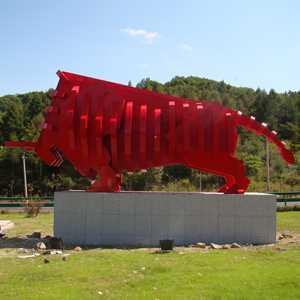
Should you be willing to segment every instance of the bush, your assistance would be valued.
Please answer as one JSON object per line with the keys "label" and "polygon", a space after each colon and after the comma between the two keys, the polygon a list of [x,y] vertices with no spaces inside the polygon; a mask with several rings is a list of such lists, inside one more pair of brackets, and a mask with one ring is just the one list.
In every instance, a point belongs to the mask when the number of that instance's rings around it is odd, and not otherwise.
{"label": "bush", "polygon": [[40,201],[28,200],[24,201],[23,200],[22,204],[24,207],[24,211],[27,215],[29,217],[35,217],[39,214],[40,210],[44,203],[45,202]]}
{"label": "bush", "polygon": [[277,211],[279,212],[294,211],[300,211],[300,205],[296,205],[292,206],[283,206],[277,207]]}

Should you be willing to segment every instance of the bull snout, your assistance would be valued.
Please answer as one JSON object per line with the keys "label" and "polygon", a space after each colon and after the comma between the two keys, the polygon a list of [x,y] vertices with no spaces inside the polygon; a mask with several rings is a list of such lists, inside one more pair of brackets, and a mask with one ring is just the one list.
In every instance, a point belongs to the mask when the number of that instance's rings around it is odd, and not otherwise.
{"label": "bull snout", "polygon": [[44,162],[50,166],[56,167],[60,166],[63,162],[63,158],[59,150],[54,146],[50,147],[46,147],[40,144],[40,143],[25,141],[9,141],[5,142],[5,147],[12,148],[19,148],[27,152],[35,152]]}
{"label": "bull snout", "polygon": [[61,154],[57,148],[55,147],[48,148],[44,148],[36,147],[36,152],[37,154],[44,162],[50,166],[55,167],[59,167],[63,162],[63,158]]}

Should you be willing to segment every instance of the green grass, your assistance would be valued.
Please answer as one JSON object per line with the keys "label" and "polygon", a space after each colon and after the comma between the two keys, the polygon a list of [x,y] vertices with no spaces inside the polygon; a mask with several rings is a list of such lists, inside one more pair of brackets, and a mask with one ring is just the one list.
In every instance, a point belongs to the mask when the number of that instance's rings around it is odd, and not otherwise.
{"label": "green grass", "polygon": [[[214,250],[208,251],[185,249],[180,248],[172,253],[162,254],[155,253],[154,249],[120,250],[99,249],[85,250],[80,252],[66,251],[71,254],[66,262],[58,256],[50,256],[50,264],[44,264],[43,257],[23,260],[19,259],[15,256],[0,256],[0,299],[121,299],[161,299],[266,299],[300,299],[300,243],[278,245],[271,247],[255,247],[246,249]],[[51,227],[52,214],[42,214],[38,217],[33,219],[25,218],[19,214],[0,215],[0,217],[13,220],[20,228],[10,232],[10,236],[27,234],[39,229],[51,233]],[[278,229],[300,233],[300,212],[282,212],[278,214]]]}
{"label": "green grass", "polygon": [[32,234],[35,231],[41,231],[45,235],[49,235],[53,234],[53,213],[42,213],[37,217],[31,218],[22,213],[7,213],[5,214],[0,214],[0,219],[7,219],[12,221],[15,223],[15,227],[11,229],[8,233],[9,237],[22,237],[28,234]]}
{"label": "green grass", "polygon": [[292,211],[288,212],[281,212],[277,213],[277,230],[281,231],[286,230],[300,233],[300,211]]}

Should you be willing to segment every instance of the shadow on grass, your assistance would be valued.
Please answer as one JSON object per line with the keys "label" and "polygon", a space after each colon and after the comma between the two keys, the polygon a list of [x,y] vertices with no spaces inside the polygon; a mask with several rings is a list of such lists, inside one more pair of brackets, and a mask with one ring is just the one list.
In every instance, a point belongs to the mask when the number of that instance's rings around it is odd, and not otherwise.
{"label": "shadow on grass", "polygon": [[[152,254],[163,254],[173,252],[171,251],[162,251],[157,247],[127,246],[121,246],[99,245],[85,245],[83,246],[79,244],[64,244],[63,250],[72,250],[79,245],[83,251],[95,250],[99,249],[100,250],[125,250],[129,251],[140,250],[151,251]],[[11,248],[20,249],[18,248],[31,249],[35,248],[38,242],[42,242],[47,243],[47,240],[43,238],[39,239],[40,238],[24,237],[6,237],[0,239],[0,249]]]}
{"label": "shadow on grass", "polygon": [[0,239],[0,249],[9,248],[16,248],[16,249],[20,248],[31,249],[35,247],[37,243],[38,242],[42,240],[38,239],[35,239],[23,237],[8,237]]}

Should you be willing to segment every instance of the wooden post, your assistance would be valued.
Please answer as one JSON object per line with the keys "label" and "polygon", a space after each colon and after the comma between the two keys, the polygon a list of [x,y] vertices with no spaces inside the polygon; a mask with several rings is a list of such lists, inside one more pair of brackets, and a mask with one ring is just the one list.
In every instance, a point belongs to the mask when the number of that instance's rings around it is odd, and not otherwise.
{"label": "wooden post", "polygon": [[22,155],[23,169],[24,185],[24,192],[25,198],[28,198],[27,185],[27,181],[26,166],[26,162],[25,153],[24,151]]}
{"label": "wooden post", "polygon": [[202,172],[199,172],[199,176],[200,174],[199,179],[199,191],[202,192]]}
{"label": "wooden post", "polygon": [[267,176],[266,189],[268,193],[270,190],[270,160],[269,143],[267,137],[266,139],[266,162]]}

